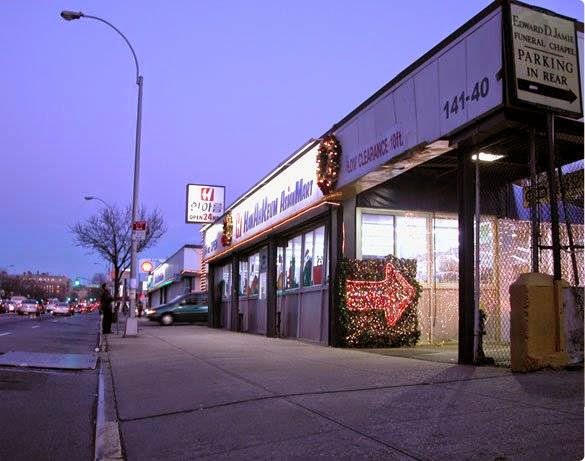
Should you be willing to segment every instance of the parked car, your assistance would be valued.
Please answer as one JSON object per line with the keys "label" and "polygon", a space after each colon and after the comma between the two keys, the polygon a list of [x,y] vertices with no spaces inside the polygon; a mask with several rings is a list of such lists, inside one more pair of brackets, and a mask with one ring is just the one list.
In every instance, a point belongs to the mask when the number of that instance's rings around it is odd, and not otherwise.
{"label": "parked car", "polygon": [[18,308],[18,314],[23,315],[28,315],[33,314],[37,316],[41,314],[41,308],[37,300],[33,299],[25,299]]}
{"label": "parked car", "polygon": [[8,304],[4,300],[0,300],[0,313],[7,313],[8,311]]}
{"label": "parked car", "polygon": [[55,315],[65,315],[69,316],[73,314],[73,313],[70,309],[69,303],[65,302],[58,302],[54,304],[53,303],[52,314]]}
{"label": "parked car", "polygon": [[180,296],[167,303],[155,308],[148,309],[146,312],[148,319],[152,321],[157,321],[166,326],[170,325],[176,322],[206,322],[208,319],[208,312],[207,293],[192,293]]}

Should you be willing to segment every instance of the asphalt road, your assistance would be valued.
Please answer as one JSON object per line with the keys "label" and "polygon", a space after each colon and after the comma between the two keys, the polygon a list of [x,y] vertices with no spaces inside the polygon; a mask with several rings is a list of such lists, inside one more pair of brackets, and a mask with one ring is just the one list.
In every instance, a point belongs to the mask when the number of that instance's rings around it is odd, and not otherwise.
{"label": "asphalt road", "polygon": [[[0,366],[0,459],[11,460],[93,460],[95,407],[97,388],[97,370],[76,370],[40,369]],[[98,329],[99,317],[97,313],[55,318],[49,315],[44,315],[37,319],[9,314],[0,314],[0,355],[12,351],[37,352],[61,354],[86,354],[93,353],[98,341]]]}

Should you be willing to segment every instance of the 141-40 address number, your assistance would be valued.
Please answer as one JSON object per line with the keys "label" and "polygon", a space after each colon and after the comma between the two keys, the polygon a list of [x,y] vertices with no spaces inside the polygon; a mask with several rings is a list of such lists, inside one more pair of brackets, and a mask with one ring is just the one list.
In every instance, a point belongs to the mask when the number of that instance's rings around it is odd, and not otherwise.
{"label": "141-40 address number", "polygon": [[485,76],[481,81],[475,82],[471,95],[466,95],[464,91],[445,102],[442,108],[445,114],[446,119],[449,119],[450,115],[455,115],[461,110],[462,112],[465,108],[466,103],[480,100],[480,98],[485,98],[489,92],[489,79]]}

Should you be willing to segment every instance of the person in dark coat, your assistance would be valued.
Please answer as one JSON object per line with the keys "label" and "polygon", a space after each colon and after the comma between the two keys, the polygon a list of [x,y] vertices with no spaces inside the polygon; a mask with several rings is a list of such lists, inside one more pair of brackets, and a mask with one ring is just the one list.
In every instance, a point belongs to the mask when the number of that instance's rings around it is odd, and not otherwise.
{"label": "person in dark coat", "polygon": [[105,334],[111,334],[112,314],[112,309],[111,304],[113,300],[109,292],[105,283],[100,286],[102,291],[100,297],[100,311],[103,315],[102,324],[102,332]]}

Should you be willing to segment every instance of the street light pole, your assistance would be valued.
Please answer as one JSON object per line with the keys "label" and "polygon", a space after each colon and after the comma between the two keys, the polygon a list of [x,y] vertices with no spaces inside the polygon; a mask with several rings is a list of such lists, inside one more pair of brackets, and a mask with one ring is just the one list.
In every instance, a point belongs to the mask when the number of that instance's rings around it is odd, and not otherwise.
{"label": "street light pole", "polygon": [[[132,205],[132,227],[138,216],[140,159],[142,108],[143,78],[140,74],[138,59],[132,45],[120,30],[106,20],[95,16],[87,15],[81,12],[66,11],[62,11],[60,15],[65,20],[69,21],[84,18],[93,19],[104,23],[116,31],[124,40],[130,49],[135,62],[136,72],[136,83],[138,87],[137,119],[136,124],[135,154],[134,165],[133,194]],[[138,243],[133,227],[131,233],[131,257],[129,293],[130,301],[130,316],[126,321],[125,331],[124,336],[137,336],[138,332],[138,326],[135,312],[137,285],[137,257]]]}

